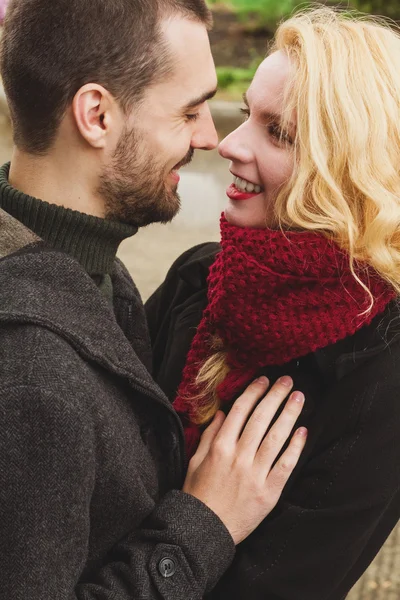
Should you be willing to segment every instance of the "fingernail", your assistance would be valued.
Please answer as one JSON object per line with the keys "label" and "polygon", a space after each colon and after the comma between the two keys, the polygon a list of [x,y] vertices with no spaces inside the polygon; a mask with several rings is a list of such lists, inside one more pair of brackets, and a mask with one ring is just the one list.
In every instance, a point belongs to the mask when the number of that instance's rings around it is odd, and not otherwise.
{"label": "fingernail", "polygon": [[292,394],[292,398],[295,402],[299,403],[303,403],[305,398],[303,394],[301,392],[297,392],[297,391]]}
{"label": "fingernail", "polygon": [[296,434],[302,437],[303,437],[307,436],[308,432],[308,430],[304,427],[302,427],[297,430]]}
{"label": "fingernail", "polygon": [[292,379],[288,376],[284,376],[279,379],[279,383],[287,387],[291,387],[293,384],[293,383]]}
{"label": "fingernail", "polygon": [[256,381],[258,383],[263,384],[267,384],[268,382],[268,378],[264,376],[259,377]]}

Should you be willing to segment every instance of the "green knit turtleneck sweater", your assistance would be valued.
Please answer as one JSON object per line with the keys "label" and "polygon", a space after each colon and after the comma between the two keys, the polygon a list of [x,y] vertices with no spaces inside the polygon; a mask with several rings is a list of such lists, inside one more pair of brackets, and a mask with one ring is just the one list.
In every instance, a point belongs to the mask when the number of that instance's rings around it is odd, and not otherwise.
{"label": "green knit turtleneck sweater", "polygon": [[23,224],[53,248],[68,253],[80,262],[82,266],[93,279],[110,301],[112,301],[112,285],[110,276],[119,245],[125,239],[134,235],[137,231],[137,227],[99,218],[43,201],[27,195],[12,187],[8,182],[10,167],[10,163],[6,163],[0,170],[0,207]]}

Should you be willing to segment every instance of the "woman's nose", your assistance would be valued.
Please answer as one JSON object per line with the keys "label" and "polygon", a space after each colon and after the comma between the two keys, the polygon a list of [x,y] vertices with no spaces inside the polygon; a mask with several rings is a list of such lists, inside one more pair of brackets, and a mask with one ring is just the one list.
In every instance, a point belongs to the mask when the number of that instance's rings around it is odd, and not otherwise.
{"label": "woman's nose", "polygon": [[246,163],[251,162],[253,158],[249,142],[244,136],[243,125],[239,127],[221,141],[218,148],[219,154],[224,158],[234,162],[236,161]]}

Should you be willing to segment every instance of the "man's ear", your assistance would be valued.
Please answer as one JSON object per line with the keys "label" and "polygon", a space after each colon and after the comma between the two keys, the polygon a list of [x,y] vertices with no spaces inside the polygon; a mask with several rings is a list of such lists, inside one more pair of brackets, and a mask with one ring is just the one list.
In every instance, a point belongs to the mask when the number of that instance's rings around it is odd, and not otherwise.
{"label": "man's ear", "polygon": [[110,134],[110,127],[112,123],[112,109],[115,101],[106,89],[96,84],[88,84],[79,89],[73,100],[72,107],[72,112],[78,129],[83,138],[94,148],[103,149],[106,144],[107,138]]}

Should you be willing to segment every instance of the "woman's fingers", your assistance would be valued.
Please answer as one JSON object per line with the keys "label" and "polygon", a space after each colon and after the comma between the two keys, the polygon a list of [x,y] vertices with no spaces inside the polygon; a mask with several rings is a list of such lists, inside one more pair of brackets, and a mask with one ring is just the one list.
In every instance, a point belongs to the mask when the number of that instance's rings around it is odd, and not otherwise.
{"label": "woman's fingers", "polygon": [[268,490],[268,494],[271,499],[275,498],[275,504],[277,503],[286,484],[297,464],[306,443],[308,432],[306,428],[302,427],[295,432],[288,447],[273,467],[268,473],[266,477],[266,482]]}
{"label": "woman's fingers", "polygon": [[290,377],[284,376],[277,381],[268,392],[264,398],[255,409],[244,429],[240,439],[239,444],[247,454],[250,460],[255,455],[278,409],[290,392],[293,386],[293,382]]}
{"label": "woman's fingers", "polygon": [[[227,419],[217,434],[219,417],[202,439],[202,451],[210,448],[202,460],[195,456],[192,460],[183,487],[183,491],[196,497],[216,513],[226,526],[236,544],[240,543],[254,530],[276,505],[284,487],[297,463],[305,442],[304,428],[294,435],[288,447],[270,471],[271,452],[267,452],[267,466],[253,459],[249,464],[246,451],[235,443],[227,445],[221,443],[220,435],[226,423]],[[279,434],[279,442],[274,445],[273,456],[281,446],[281,439],[287,437],[286,432],[292,425],[298,412],[291,406],[289,412],[293,413],[289,419],[286,413],[281,422],[282,430]],[[246,397],[250,405],[250,400]]]}
{"label": "woman's fingers", "polygon": [[199,445],[195,454],[192,458],[192,462],[200,463],[208,453],[213,442],[216,436],[220,430],[224,422],[225,418],[225,414],[221,411],[217,411],[212,421],[202,434]]}
{"label": "woman's fingers", "polygon": [[236,400],[228,414],[222,427],[218,435],[218,441],[222,444],[236,444],[244,427],[256,405],[265,393],[269,385],[269,380],[265,377],[261,377],[249,385],[243,394]]}
{"label": "woman's fingers", "polygon": [[[231,534],[236,545],[245,539],[274,508],[286,483],[297,463],[305,443],[306,436],[303,427],[292,439],[288,447],[273,467],[273,463],[288,438],[301,411],[303,395],[297,391],[292,395],[268,434],[265,435],[272,417],[290,388],[292,384],[285,386],[281,379],[266,396],[267,380],[259,380],[249,386],[244,394],[238,399],[225,420],[223,413],[217,413],[214,420],[204,433],[198,450],[190,462],[188,471],[183,487],[183,491],[198,498],[219,516]],[[261,444],[255,443],[255,455],[249,452],[249,445],[242,444],[240,435],[243,430],[250,440],[252,434],[261,436]],[[265,396],[260,405],[264,404],[254,420],[252,413],[260,397]]]}
{"label": "woman's fingers", "polygon": [[261,470],[267,474],[271,468],[274,462],[292,433],[295,424],[301,413],[304,403],[304,395],[300,392],[296,391],[291,395],[282,412],[262,442],[256,454],[255,460]]}

